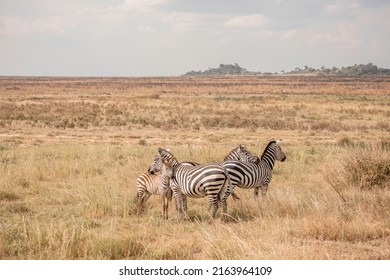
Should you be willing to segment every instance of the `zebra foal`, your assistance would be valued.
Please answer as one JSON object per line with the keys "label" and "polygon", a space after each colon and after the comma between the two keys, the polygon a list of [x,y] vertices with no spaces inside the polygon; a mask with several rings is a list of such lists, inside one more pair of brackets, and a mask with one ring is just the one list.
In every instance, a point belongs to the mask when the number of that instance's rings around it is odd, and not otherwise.
{"label": "zebra foal", "polygon": [[[162,200],[162,204],[163,212],[162,210],[163,219],[168,219],[168,204],[172,197],[172,191],[169,185],[169,177],[163,174],[156,174],[144,173],[137,177],[137,212],[140,213],[147,201],[151,195],[160,195]],[[161,163],[160,166],[154,166],[162,171],[165,168]],[[156,157],[152,164],[158,164]]]}

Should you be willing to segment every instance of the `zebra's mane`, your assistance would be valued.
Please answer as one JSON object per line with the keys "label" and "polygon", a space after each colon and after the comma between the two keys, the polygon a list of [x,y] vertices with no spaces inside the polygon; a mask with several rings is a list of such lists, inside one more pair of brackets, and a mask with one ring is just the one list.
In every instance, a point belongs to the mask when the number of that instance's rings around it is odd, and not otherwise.
{"label": "zebra's mane", "polygon": [[261,160],[263,160],[265,155],[268,150],[269,147],[273,144],[277,143],[277,141],[275,140],[271,140],[273,141],[270,141],[264,150],[262,155],[261,156]]}
{"label": "zebra's mane", "polygon": [[246,148],[245,145],[241,144],[231,150],[225,157],[224,160],[226,160],[226,158],[227,158],[232,154],[239,151],[241,148],[242,147],[245,149]]}
{"label": "zebra's mane", "polygon": [[176,166],[180,164],[179,163],[176,157],[171,153],[169,149],[163,149],[159,148],[158,150],[159,154],[160,161],[161,159],[161,152],[163,152],[167,154],[171,157],[172,161],[177,163],[172,166],[172,173],[170,177],[172,178],[170,179],[174,179],[174,175],[176,171]]}

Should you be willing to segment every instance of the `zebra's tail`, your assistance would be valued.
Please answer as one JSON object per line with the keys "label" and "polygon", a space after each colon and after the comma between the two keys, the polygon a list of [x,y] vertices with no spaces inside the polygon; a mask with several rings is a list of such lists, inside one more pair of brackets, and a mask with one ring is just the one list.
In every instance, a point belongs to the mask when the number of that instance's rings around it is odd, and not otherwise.
{"label": "zebra's tail", "polygon": [[[224,172],[227,178],[226,183],[226,189],[224,193],[226,193],[226,200],[229,195],[232,195],[233,199],[241,199],[234,193],[233,186],[230,179],[230,175],[226,168],[225,168],[221,165],[224,170]],[[222,199],[222,197],[219,198]],[[219,194],[222,195],[224,194]]]}

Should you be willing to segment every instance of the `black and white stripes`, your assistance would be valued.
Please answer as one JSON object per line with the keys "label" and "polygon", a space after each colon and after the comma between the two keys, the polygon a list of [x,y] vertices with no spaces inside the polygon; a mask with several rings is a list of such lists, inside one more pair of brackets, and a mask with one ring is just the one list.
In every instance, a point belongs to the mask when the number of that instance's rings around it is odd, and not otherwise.
{"label": "black and white stripes", "polygon": [[[172,191],[169,185],[169,177],[165,175],[161,174],[152,174],[148,172],[140,175],[137,179],[137,205],[138,213],[140,213],[144,206],[146,202],[150,197],[152,195],[160,195],[162,199],[163,205],[163,218],[168,220],[168,203],[172,196]],[[158,159],[158,155],[152,163],[152,165],[157,164],[153,167],[161,170],[165,168]]]}
{"label": "black and white stripes", "polygon": [[137,180],[137,194],[139,209],[145,203],[152,194],[156,194],[161,195],[163,202],[163,215],[164,219],[168,219],[168,202],[173,195],[175,199],[179,220],[183,214],[187,217],[187,197],[194,198],[208,197],[211,205],[211,217],[214,218],[219,207],[221,204],[223,210],[222,219],[225,219],[227,214],[227,200],[230,194],[234,198],[238,198],[234,193],[234,187],[247,188],[253,188],[256,199],[261,187],[263,196],[265,196],[270,182],[272,178],[272,172],[276,160],[283,161],[287,159],[280,146],[280,140],[273,140],[269,142],[260,158],[247,150],[243,144],[230,151],[222,163],[216,163],[200,164],[188,161],[184,162],[179,162],[175,156],[168,150],[159,148],[158,153],[150,165],[147,173],[140,175]]}
{"label": "black and white stripes", "polygon": [[[222,205],[223,213],[223,220],[227,212],[227,199],[230,194],[230,187],[231,189],[229,175],[225,168],[218,164],[209,164],[192,166],[179,163],[175,156],[167,150],[161,149],[159,147],[158,151],[162,162],[166,169],[163,169],[162,174],[171,177],[171,186],[179,212],[179,219],[181,219],[181,215],[183,211],[186,216],[186,208],[183,201],[183,196],[195,198],[199,198],[207,196],[211,205],[211,217],[214,218],[220,203]],[[150,170],[148,171],[152,172],[155,170]]]}
{"label": "black and white stripes", "polygon": [[237,146],[237,147],[230,151],[228,155],[226,157],[225,155],[224,161],[233,160],[237,160],[250,163],[258,162],[260,159],[254,154],[247,150],[244,144],[241,144]]}
{"label": "black and white stripes", "polygon": [[281,148],[280,144],[280,140],[274,140],[269,142],[262,155],[260,161],[252,163],[246,163],[241,161],[233,160],[229,161],[225,161],[222,165],[228,170],[233,188],[237,186],[241,188],[254,188],[254,194],[256,198],[261,187],[263,196],[265,196],[268,189],[269,184],[272,178],[272,173],[274,165],[276,160],[285,161],[286,157]]}

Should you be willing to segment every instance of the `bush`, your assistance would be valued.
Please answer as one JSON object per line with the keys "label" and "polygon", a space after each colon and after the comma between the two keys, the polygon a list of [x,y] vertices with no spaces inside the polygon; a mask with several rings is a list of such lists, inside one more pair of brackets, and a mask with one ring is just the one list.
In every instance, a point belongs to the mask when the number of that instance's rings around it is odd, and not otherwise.
{"label": "bush", "polygon": [[347,158],[344,164],[347,182],[362,189],[381,188],[390,188],[390,154],[388,150],[381,148],[383,147],[378,145],[372,146],[372,145],[365,148],[355,149],[349,158]]}
{"label": "bush", "polygon": [[[362,189],[377,189],[390,188],[390,149],[381,143],[376,145],[370,144],[362,145],[344,146],[346,150],[346,154],[342,158],[340,163],[334,162],[331,167],[324,171],[323,174],[326,181],[340,194],[341,189],[348,187],[352,187]],[[349,145],[350,141],[346,141]]]}

